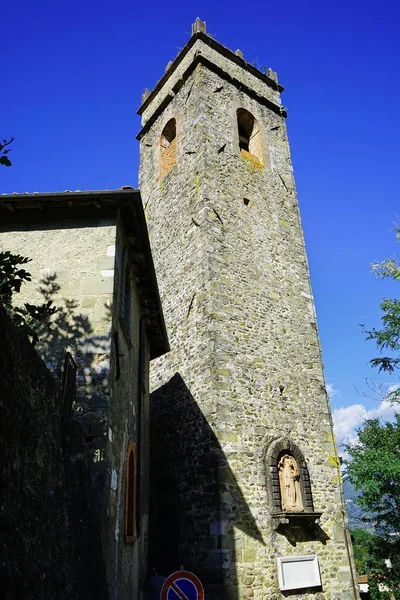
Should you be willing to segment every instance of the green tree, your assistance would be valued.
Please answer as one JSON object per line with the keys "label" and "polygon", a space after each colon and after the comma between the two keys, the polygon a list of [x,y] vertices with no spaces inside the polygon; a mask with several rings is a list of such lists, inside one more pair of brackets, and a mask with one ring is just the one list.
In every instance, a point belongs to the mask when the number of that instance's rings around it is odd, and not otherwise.
{"label": "green tree", "polygon": [[[396,598],[400,598],[400,434],[400,415],[395,415],[395,422],[382,422],[378,419],[367,420],[358,431],[358,438],[355,444],[345,446],[350,458],[345,462],[347,476],[356,489],[362,492],[354,501],[373,515],[364,519],[375,524],[377,535],[370,537],[367,532],[355,539],[354,549],[357,568],[360,573],[375,576],[377,585],[378,580],[390,589]],[[373,583],[373,598],[384,600],[384,596]],[[388,569],[385,562],[389,558],[393,568]]]}
{"label": "green tree", "polygon": [[374,522],[378,530],[384,534],[389,535],[400,530],[400,415],[396,414],[394,422],[382,422],[378,419],[367,420],[358,431],[358,438],[355,444],[345,446],[350,459],[346,461],[348,478],[355,488],[363,492],[354,500],[367,511],[375,514],[367,519]]}
{"label": "green tree", "polygon": [[[382,312],[382,328],[378,329],[366,330],[367,335],[367,339],[374,340],[381,352],[385,351],[389,351],[394,355],[381,356],[371,359],[371,365],[378,368],[380,371],[393,372],[400,367],[400,300],[385,298],[380,305]],[[400,282],[400,263],[395,257],[391,257],[379,263],[373,263],[372,269],[376,276],[385,279],[389,278]],[[400,225],[396,229],[396,236],[397,242],[400,242]],[[399,394],[395,394],[391,399],[400,399]]]}
{"label": "green tree", "polygon": [[4,251],[0,253],[0,303],[5,309],[15,323],[27,333],[34,345],[37,343],[39,331],[45,326],[50,327],[49,318],[57,312],[57,308],[53,304],[51,299],[41,305],[36,305],[25,303],[23,307],[13,305],[13,294],[19,293],[23,284],[31,281],[31,274],[21,267],[32,260],[17,254],[13,254],[9,251]]}
{"label": "green tree", "polygon": [[[359,575],[367,575],[371,600],[390,600],[391,597],[400,598],[399,578],[400,558],[396,553],[398,549],[392,540],[393,546],[389,547],[392,552],[391,557],[388,554],[388,542],[385,538],[362,529],[358,529],[351,532],[356,570]],[[388,568],[387,559],[391,558],[391,568]]]}
{"label": "green tree", "polygon": [[[358,431],[358,438],[355,444],[345,446],[349,457],[345,463],[349,479],[356,489],[362,492],[354,501],[372,515],[364,520],[374,523],[376,530],[376,536],[368,532],[354,534],[354,549],[357,566],[365,574],[369,574],[370,592],[372,600],[389,598],[390,592],[396,598],[400,598],[400,415],[396,414],[393,422],[383,422],[378,419],[367,420]],[[382,312],[382,325],[380,329],[365,330],[368,339],[375,341],[382,354],[369,362],[380,371],[392,373],[400,367],[400,300],[385,298],[380,305]],[[379,278],[400,281],[400,262],[393,256],[371,266],[373,271]],[[400,389],[387,395],[391,401],[400,401]],[[391,591],[380,591],[378,583],[383,583]],[[396,229],[396,240],[400,242],[400,225]],[[388,570],[386,562],[389,558],[393,567]]]}
{"label": "green tree", "polygon": [[385,571],[385,563],[378,550],[378,537],[369,531],[362,529],[358,529],[351,531],[351,535],[353,544],[354,558],[357,573],[360,575],[364,574],[381,573]]}
{"label": "green tree", "polygon": [[0,164],[4,166],[11,166],[11,162],[8,156],[8,155],[11,150],[12,149],[8,147],[11,145],[15,138],[12,137],[8,140],[3,138],[0,144]]}

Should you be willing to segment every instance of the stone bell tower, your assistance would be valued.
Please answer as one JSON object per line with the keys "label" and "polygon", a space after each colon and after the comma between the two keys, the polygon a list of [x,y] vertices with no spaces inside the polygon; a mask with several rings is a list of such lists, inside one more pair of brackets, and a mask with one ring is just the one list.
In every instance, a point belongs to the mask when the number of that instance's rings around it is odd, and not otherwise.
{"label": "stone bell tower", "polygon": [[150,561],[167,575],[182,565],[202,578],[207,600],[254,598],[309,597],[344,599],[356,597],[349,546],[345,529],[338,461],[333,438],[331,412],[325,388],[315,315],[285,123],[286,114],[280,99],[281,87],[274,72],[263,73],[245,61],[240,51],[232,52],[207,35],[204,23],[197,18],[190,39],[151,92],[143,96],[140,138],[140,183],[171,348],[170,353],[152,363],[151,434],[151,470]]}

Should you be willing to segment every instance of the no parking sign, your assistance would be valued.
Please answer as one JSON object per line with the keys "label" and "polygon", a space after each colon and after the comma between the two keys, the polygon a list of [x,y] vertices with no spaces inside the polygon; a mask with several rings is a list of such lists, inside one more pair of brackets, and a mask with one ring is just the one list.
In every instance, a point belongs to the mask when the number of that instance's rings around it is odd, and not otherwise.
{"label": "no parking sign", "polygon": [[179,571],[170,575],[164,582],[161,592],[160,600],[204,600],[204,590],[200,581],[193,573],[186,571]]}

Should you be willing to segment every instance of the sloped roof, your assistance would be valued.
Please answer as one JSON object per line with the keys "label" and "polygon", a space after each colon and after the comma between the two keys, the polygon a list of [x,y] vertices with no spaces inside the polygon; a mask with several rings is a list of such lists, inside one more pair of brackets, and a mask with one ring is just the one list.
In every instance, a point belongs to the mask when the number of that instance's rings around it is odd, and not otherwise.
{"label": "sloped roof", "polygon": [[121,216],[126,233],[129,237],[131,250],[134,257],[133,266],[138,282],[138,287],[145,313],[144,318],[146,323],[151,345],[150,358],[155,358],[165,353],[169,350],[168,340],[150,245],[146,222],[139,190],[127,186],[114,190],[101,190],[71,191],[44,193],[17,193],[0,195],[0,218],[3,230],[12,227],[13,222],[30,221],[33,211],[37,216],[42,215],[44,220],[60,209],[71,210],[71,218],[76,219],[80,209],[85,208],[85,213],[92,211],[97,220],[103,209],[110,215],[110,210]]}

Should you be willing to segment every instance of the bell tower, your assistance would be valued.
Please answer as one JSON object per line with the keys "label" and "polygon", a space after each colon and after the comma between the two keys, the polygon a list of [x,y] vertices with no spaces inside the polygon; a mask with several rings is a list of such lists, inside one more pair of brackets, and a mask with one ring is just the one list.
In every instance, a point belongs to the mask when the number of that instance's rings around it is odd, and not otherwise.
{"label": "bell tower", "polygon": [[274,71],[262,72],[245,61],[240,51],[230,51],[206,34],[205,23],[197,19],[192,29],[192,37],[150,93],[146,91],[141,108],[140,155],[140,182],[171,349],[170,353],[152,362],[151,433],[151,468],[150,561],[167,575],[182,565],[202,579],[207,600],[296,597],[319,592],[319,598],[350,599],[356,596],[342,497],[338,459],[333,438],[331,413],[325,387],[315,313],[285,124],[286,113],[279,96],[283,90]]}

